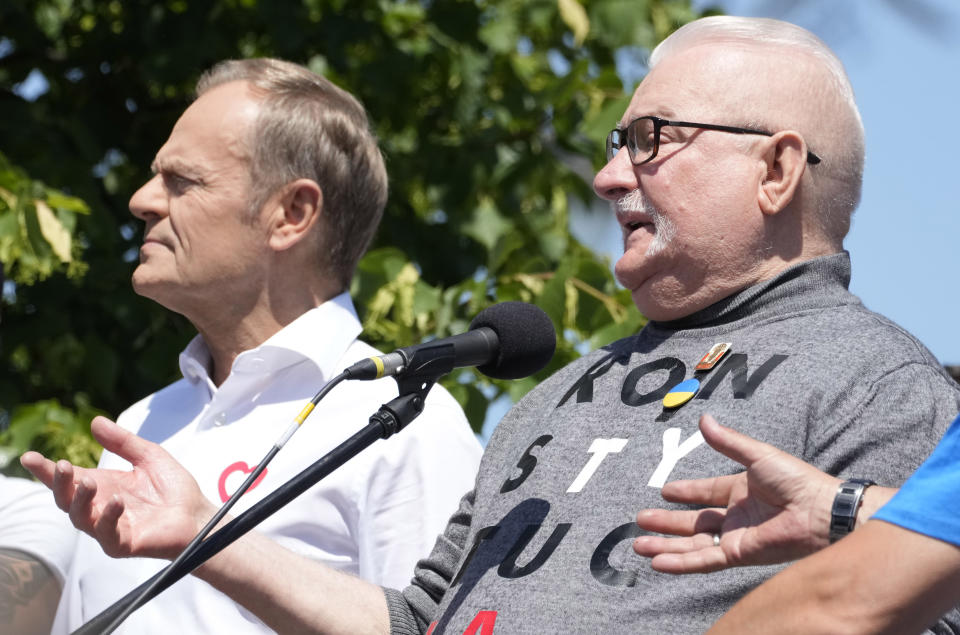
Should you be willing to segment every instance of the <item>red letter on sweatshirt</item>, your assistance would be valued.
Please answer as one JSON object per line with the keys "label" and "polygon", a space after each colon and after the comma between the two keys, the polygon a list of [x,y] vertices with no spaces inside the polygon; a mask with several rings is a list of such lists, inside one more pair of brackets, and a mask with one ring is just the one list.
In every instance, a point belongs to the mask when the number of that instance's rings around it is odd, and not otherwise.
{"label": "red letter on sweatshirt", "polygon": [[479,611],[476,617],[468,626],[462,635],[490,635],[494,635],[494,627],[497,616],[497,611]]}
{"label": "red letter on sweatshirt", "polygon": [[[474,619],[467,627],[462,635],[494,635],[494,627],[497,615],[497,611],[479,611],[477,615]],[[425,635],[431,635],[439,622],[435,621],[430,624]]]}

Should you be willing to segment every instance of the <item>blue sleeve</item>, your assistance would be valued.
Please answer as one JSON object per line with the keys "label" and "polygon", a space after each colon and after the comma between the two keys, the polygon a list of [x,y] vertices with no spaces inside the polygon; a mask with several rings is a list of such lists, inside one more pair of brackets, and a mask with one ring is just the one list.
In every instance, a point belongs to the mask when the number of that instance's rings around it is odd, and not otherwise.
{"label": "blue sleeve", "polygon": [[931,537],[960,546],[960,416],[958,416],[930,456],[904,484],[896,495],[872,517]]}

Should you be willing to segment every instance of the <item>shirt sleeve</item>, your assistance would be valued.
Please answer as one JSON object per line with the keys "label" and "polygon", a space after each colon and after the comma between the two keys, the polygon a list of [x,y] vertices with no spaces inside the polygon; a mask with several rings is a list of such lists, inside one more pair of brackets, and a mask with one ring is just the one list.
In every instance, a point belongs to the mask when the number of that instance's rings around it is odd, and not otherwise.
{"label": "shirt sleeve", "polygon": [[412,583],[401,592],[394,589],[385,589],[392,635],[423,635],[427,631],[432,620],[436,617],[439,604],[455,575],[465,549],[472,519],[475,493],[471,491],[461,499],[458,509],[450,518],[445,531],[438,537],[430,555],[417,563]]}
{"label": "shirt sleeve", "polygon": [[861,389],[865,378],[849,387],[849,392],[858,396],[846,403],[827,407],[836,413],[832,422],[814,422],[807,445],[805,459],[824,471],[840,477],[871,479],[884,486],[899,487],[931,453],[960,409],[960,391],[955,383],[933,366],[917,363],[906,363],[884,374]]}
{"label": "shirt sleeve", "polygon": [[77,533],[69,521],[68,515],[56,507],[52,494],[44,485],[26,479],[0,476],[0,548],[12,549],[28,553],[47,566],[57,578],[59,583],[63,585],[72,555]]}

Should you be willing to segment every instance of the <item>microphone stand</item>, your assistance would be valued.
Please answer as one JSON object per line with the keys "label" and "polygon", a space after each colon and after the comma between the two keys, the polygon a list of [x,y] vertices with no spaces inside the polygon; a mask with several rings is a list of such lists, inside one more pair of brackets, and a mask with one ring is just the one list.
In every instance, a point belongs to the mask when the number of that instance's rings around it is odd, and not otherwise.
{"label": "microphone stand", "polygon": [[[188,574],[379,439],[386,439],[403,429],[423,411],[426,396],[439,377],[453,370],[455,358],[453,344],[424,348],[416,352],[407,367],[408,372],[396,375],[400,395],[384,405],[369,419],[366,426],[220,529],[195,546],[194,552],[181,559],[177,566],[162,570],[77,629],[72,635],[105,635],[113,631],[125,617],[180,579]],[[143,592],[155,584],[161,576],[166,577],[147,593]]]}

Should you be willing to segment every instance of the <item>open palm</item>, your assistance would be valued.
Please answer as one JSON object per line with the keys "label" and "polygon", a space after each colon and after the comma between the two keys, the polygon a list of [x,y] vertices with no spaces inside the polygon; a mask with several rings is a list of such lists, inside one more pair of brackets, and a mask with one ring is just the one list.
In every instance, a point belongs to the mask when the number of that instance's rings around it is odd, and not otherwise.
{"label": "open palm", "polygon": [[[700,510],[643,509],[638,515],[637,524],[644,530],[670,535],[674,537],[644,536],[635,539],[634,549],[638,554],[651,557],[653,569],[672,573],[702,573],[731,567],[786,562],[812,553],[829,544],[830,507],[837,487],[841,481],[774,447],[720,425],[708,414],[700,419],[700,430],[709,446],[748,468],[744,472],[718,477],[668,483],[662,488],[662,495],[667,501],[711,506]],[[715,544],[714,535],[719,536],[719,544]]]}
{"label": "open palm", "polygon": [[161,447],[138,437],[103,417],[96,417],[90,425],[94,436],[105,448],[130,462],[133,470],[88,469],[75,466],[64,460],[55,463],[35,452],[25,453],[20,462],[53,492],[57,505],[69,515],[74,525],[96,539],[107,554],[113,557],[139,556],[165,558],[175,557],[215,511],[204,497],[191,475]]}

